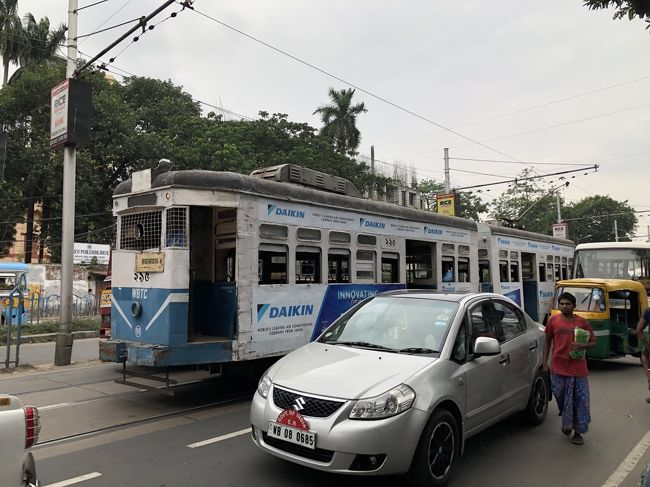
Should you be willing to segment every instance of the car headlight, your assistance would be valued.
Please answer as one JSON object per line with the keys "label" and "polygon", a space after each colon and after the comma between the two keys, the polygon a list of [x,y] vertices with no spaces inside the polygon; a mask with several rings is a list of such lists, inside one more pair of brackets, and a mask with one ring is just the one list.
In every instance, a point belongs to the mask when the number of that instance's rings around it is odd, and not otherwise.
{"label": "car headlight", "polygon": [[269,378],[268,373],[265,373],[258,383],[257,391],[263,398],[267,398],[267,396],[270,390],[272,383],[271,379]]}
{"label": "car headlight", "polygon": [[401,384],[395,388],[384,393],[374,397],[361,399],[357,401],[349,415],[349,419],[380,419],[390,417],[398,414],[410,408],[414,401],[415,397],[415,391],[405,384]]}

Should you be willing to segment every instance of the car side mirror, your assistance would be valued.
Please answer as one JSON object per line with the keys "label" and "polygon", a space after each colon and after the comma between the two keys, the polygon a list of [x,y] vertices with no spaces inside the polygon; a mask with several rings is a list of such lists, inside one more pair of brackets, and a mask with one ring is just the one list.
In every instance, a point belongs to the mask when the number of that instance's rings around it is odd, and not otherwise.
{"label": "car side mirror", "polygon": [[497,355],[501,353],[501,348],[499,343],[497,339],[489,337],[479,337],[475,339],[474,348],[474,354],[480,356],[486,356]]}

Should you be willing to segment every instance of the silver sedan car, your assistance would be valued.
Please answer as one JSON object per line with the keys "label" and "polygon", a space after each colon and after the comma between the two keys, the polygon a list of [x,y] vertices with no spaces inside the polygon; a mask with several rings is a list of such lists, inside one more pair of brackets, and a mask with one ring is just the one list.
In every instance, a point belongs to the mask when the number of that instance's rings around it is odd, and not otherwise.
{"label": "silver sedan car", "polygon": [[336,320],[317,340],[298,349],[276,362],[261,378],[251,408],[252,437],[258,447],[278,457],[312,468],[333,472],[364,475],[407,474],[414,485],[435,486],[447,484],[458,456],[463,452],[464,440],[517,411],[534,426],[545,420],[550,398],[548,380],[542,370],[543,330],[507,297],[491,293],[441,294],[424,291],[396,291],[377,295],[361,303]]}

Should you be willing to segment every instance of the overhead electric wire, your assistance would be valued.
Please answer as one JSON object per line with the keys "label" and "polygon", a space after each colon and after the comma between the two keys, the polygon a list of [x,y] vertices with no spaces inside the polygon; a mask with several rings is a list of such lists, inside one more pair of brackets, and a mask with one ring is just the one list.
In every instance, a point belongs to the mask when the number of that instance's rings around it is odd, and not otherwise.
{"label": "overhead electric wire", "polygon": [[[127,0],[127,2],[125,3],[112,14],[105,20],[101,24],[97,26],[93,32],[94,33],[104,25],[118,13],[130,3],[134,0]],[[80,44],[85,41],[85,39],[78,43],[79,44]]]}
{"label": "overhead electric wire", "polygon": [[[633,83],[650,79],[650,75],[618,83],[604,87],[572,95],[556,100],[551,101],[498,115],[488,117],[478,120],[457,125],[451,128],[461,128],[517,114],[556,104],[597,93],[622,86]],[[441,132],[430,132],[432,133],[423,134],[381,144],[376,144],[377,147],[389,145],[436,134]]]}
{"label": "overhead electric wire", "polygon": [[75,11],[75,13],[88,8],[104,3],[108,2],[110,0],[98,0],[97,2],[87,5],[80,7],[78,7]]}
{"label": "overhead electric wire", "polygon": [[583,165],[586,166],[593,166],[593,163],[580,163],[558,162],[546,162],[524,161],[507,161],[499,160],[481,159],[469,158],[449,157],[449,160],[469,161],[476,162],[489,162],[493,163],[514,164],[538,165],[571,166]]}
{"label": "overhead electric wire", "polygon": [[454,130],[395,103],[372,92],[331,73],[319,67],[270,44],[224,22],[217,19],[194,8],[192,11],[218,24],[250,39],[264,46],[300,63],[325,75],[343,83],[359,91],[399,110],[440,128],[461,138],[513,160],[518,160],[516,158],[476,140],[466,136]]}

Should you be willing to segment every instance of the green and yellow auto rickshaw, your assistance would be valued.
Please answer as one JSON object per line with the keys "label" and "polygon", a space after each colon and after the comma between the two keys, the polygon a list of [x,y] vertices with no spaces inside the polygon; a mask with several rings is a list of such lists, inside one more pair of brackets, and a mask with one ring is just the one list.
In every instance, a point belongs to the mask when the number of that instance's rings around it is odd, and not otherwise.
{"label": "green and yellow auto rickshaw", "polygon": [[595,347],[587,350],[588,358],[603,359],[621,357],[627,355],[639,356],[643,347],[636,334],[636,327],[643,312],[648,306],[648,298],[645,287],[641,283],[631,280],[614,279],[582,278],[581,279],[563,280],[556,283],[551,315],[561,313],[557,308],[558,296],[565,291],[574,295],[576,299],[576,307],[574,313],[588,320],[595,333],[597,339]]}

